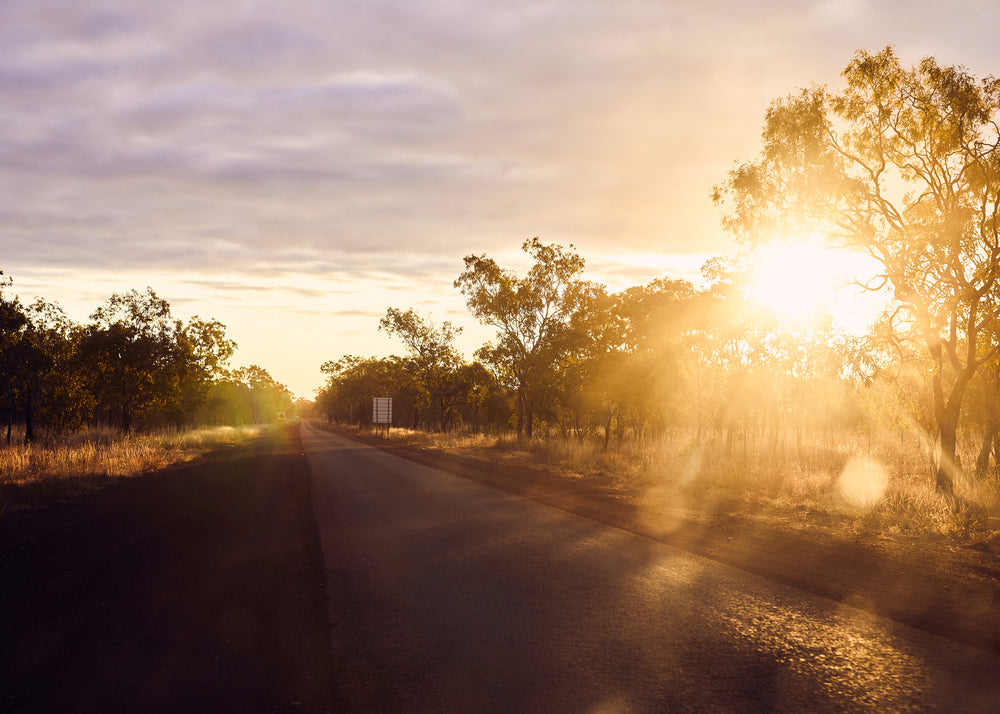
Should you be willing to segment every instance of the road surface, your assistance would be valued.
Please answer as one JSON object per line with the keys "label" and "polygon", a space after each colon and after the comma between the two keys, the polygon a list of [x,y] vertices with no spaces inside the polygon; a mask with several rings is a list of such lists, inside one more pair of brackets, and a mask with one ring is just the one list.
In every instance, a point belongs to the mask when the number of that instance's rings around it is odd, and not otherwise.
{"label": "road surface", "polygon": [[215,453],[209,459],[133,479],[46,509],[8,514],[0,521],[0,711],[35,712],[326,712],[997,711],[1000,657],[762,578],[613,526],[403,459],[304,423],[285,427],[254,443]]}
{"label": "road surface", "polygon": [[313,473],[313,500],[325,561],[336,682],[342,699],[358,711],[496,712],[831,711],[997,711],[1000,660],[993,655],[775,583],[613,527],[435,470],[304,424],[301,438]]}

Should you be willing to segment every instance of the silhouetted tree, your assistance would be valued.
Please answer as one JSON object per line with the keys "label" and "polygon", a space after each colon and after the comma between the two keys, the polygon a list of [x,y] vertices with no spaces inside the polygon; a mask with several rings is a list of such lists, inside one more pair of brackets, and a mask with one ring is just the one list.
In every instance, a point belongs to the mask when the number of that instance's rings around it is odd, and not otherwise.
{"label": "silhouetted tree", "polygon": [[193,421],[201,408],[207,404],[211,396],[213,385],[227,376],[227,366],[237,346],[235,342],[226,337],[226,326],[214,319],[204,320],[194,315],[176,334],[173,365],[178,382],[175,402],[173,406],[175,422]]}
{"label": "silhouetted tree", "polygon": [[169,304],[148,287],[144,294],[134,290],[112,296],[90,316],[93,322],[86,327],[80,348],[83,368],[87,374],[90,388],[96,399],[99,409],[110,423],[116,423],[126,432],[131,430],[134,418],[176,397],[177,381],[173,368],[174,346],[179,327],[171,318]]}

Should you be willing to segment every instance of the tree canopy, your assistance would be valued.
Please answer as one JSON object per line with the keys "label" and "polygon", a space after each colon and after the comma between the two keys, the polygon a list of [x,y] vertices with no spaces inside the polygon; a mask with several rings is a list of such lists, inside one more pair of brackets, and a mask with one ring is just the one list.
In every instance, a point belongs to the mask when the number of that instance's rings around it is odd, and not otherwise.
{"label": "tree canopy", "polygon": [[515,386],[517,395],[517,435],[531,437],[534,414],[540,406],[540,391],[551,375],[552,369],[568,346],[566,340],[570,321],[597,287],[578,278],[586,265],[584,259],[574,252],[573,245],[567,249],[555,244],[545,245],[536,237],[523,243],[521,249],[535,261],[526,276],[520,277],[510,270],[502,268],[492,259],[484,255],[469,255],[464,258],[465,269],[453,284],[465,295],[470,313],[483,323],[498,329],[497,340],[484,346],[477,354],[480,359],[493,367],[502,380]]}
{"label": "tree canopy", "polygon": [[64,430],[99,422],[129,431],[138,426],[260,422],[274,420],[279,412],[292,410],[292,394],[258,365],[231,371],[228,364],[236,348],[220,321],[193,316],[187,323],[172,317],[169,304],[150,288],[113,294],[93,312],[87,324],[75,324],[58,305],[40,298],[25,308],[18,299],[5,297],[3,289],[12,285],[9,278],[0,278],[0,409],[6,417],[8,443],[15,420],[23,424],[26,442],[34,438],[36,423],[50,430]]}
{"label": "tree canopy", "polygon": [[760,158],[734,167],[726,182],[714,188],[714,199],[725,208],[724,224],[741,240],[752,244],[819,231],[836,245],[859,250],[876,259],[882,268],[867,287],[891,286],[897,303],[887,322],[891,337],[899,342],[919,340],[934,363],[933,399],[941,450],[937,479],[939,489],[949,493],[956,469],[956,434],[964,396],[976,371],[996,354],[998,343],[987,330],[998,318],[997,278],[1000,267],[1000,82],[992,77],[978,80],[961,67],[943,66],[930,56],[911,69],[903,67],[890,46],[875,55],[860,50],[844,71],[847,88],[837,93],[817,85],[774,102],[766,114]]}

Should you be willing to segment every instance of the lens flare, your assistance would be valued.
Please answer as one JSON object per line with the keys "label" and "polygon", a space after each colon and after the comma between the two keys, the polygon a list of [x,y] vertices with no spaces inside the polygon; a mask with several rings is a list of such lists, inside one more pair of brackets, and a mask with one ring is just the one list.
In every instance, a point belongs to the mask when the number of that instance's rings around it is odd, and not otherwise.
{"label": "lens flare", "polygon": [[887,471],[877,459],[863,455],[855,455],[849,460],[837,480],[837,493],[849,505],[860,510],[869,510],[876,505],[886,492],[889,480]]}
{"label": "lens flare", "polygon": [[799,240],[779,242],[757,249],[752,256],[747,295],[791,324],[808,324],[823,314],[830,316],[839,327],[853,334],[863,334],[884,308],[887,298],[885,292],[863,292],[853,282],[857,280],[868,281],[881,270],[878,263],[868,256],[847,250],[828,247],[818,235]]}

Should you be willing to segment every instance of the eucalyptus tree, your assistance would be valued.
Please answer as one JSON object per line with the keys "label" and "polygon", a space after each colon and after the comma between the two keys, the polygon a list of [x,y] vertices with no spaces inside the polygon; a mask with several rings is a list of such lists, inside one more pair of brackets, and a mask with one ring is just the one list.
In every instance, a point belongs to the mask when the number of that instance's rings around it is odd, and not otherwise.
{"label": "eucalyptus tree", "polygon": [[457,373],[462,364],[462,359],[453,343],[462,330],[447,320],[438,326],[423,318],[412,308],[405,311],[390,306],[379,323],[379,330],[400,338],[407,347],[415,374],[426,397],[431,413],[431,420],[438,429],[446,429],[451,422],[462,395],[458,387]]}
{"label": "eucalyptus tree", "polygon": [[7,420],[6,441],[10,443],[17,401],[22,388],[22,383],[28,368],[25,363],[28,340],[26,332],[29,324],[22,305],[16,296],[9,299],[3,295],[3,289],[13,282],[0,271],[0,391],[7,410]]}
{"label": "eucalyptus tree", "polygon": [[712,195],[724,211],[724,225],[749,244],[814,232],[827,235],[833,244],[867,253],[882,266],[867,288],[891,287],[897,302],[892,324],[899,339],[917,339],[935,364],[932,382],[940,455],[936,469],[936,487],[950,494],[957,469],[956,444],[962,400],[976,371],[993,356],[997,348],[981,344],[982,331],[997,319],[997,301],[991,299],[1000,271],[1000,82],[991,76],[979,81],[963,67],[943,66],[930,56],[911,69],[903,67],[890,46],[875,55],[860,50],[844,71],[847,87],[838,93],[817,85],[773,102],[766,115],[761,155],[755,160],[737,165]]}
{"label": "eucalyptus tree", "polygon": [[458,393],[462,395],[459,407],[463,426],[488,434],[493,429],[499,431],[508,426],[512,415],[510,400],[506,392],[499,383],[492,371],[479,361],[461,365],[455,377]]}
{"label": "eucalyptus tree", "polygon": [[453,284],[466,296],[466,303],[472,315],[482,323],[497,329],[497,338],[479,349],[477,358],[490,365],[503,383],[507,384],[516,394],[518,439],[531,437],[534,417],[539,407],[540,394],[552,375],[552,371],[566,351],[569,323],[597,287],[579,278],[586,264],[570,244],[568,250],[557,244],[544,244],[536,237],[524,242],[520,248],[535,261],[525,276],[519,276],[512,270],[503,268],[485,255],[467,255],[464,259],[465,269]]}
{"label": "eucalyptus tree", "polygon": [[40,424],[59,430],[80,426],[88,417],[92,408],[92,401],[77,366],[76,356],[82,329],[80,325],[71,320],[57,303],[38,298],[24,309],[37,357],[26,380],[29,400],[26,406],[26,422],[36,413]]}
{"label": "eucalyptus tree", "polygon": [[381,358],[346,355],[339,359],[327,361],[320,368],[327,378],[327,382],[319,393],[317,401],[326,413],[328,421],[344,421],[362,426],[371,422],[373,397],[389,396],[393,398],[393,424],[418,426],[423,394],[412,373],[411,365],[398,356]]}
{"label": "eucalyptus tree", "polygon": [[169,304],[148,287],[144,294],[136,290],[114,294],[91,315],[92,322],[86,326],[80,347],[82,366],[99,409],[110,423],[115,423],[128,433],[131,429],[135,418],[175,397],[176,376],[173,370],[178,323],[171,318]]}
{"label": "eucalyptus tree", "polygon": [[196,315],[178,329],[175,336],[173,366],[177,380],[175,421],[191,421],[210,398],[213,386],[227,375],[228,364],[236,349],[236,343],[227,337],[225,325],[214,319],[205,320]]}
{"label": "eucalyptus tree", "polygon": [[228,373],[230,378],[241,390],[250,409],[252,421],[256,424],[273,422],[277,420],[279,412],[290,412],[293,405],[293,395],[287,387],[274,379],[267,370],[257,365],[253,364]]}

